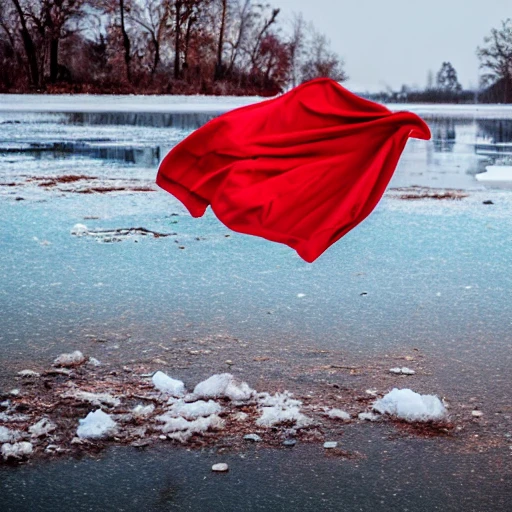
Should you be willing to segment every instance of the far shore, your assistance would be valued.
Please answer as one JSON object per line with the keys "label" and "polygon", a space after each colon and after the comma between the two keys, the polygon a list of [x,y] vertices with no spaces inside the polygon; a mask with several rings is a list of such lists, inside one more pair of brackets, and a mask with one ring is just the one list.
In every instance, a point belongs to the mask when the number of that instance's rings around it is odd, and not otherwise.
{"label": "far shore", "polygon": [[[202,113],[218,115],[233,109],[259,101],[269,99],[256,96],[208,96],[196,95],[192,96],[180,95],[95,95],[79,94],[75,95],[65,94],[60,95],[32,94],[0,94],[0,112],[41,113],[127,113],[161,113],[165,114]],[[451,116],[461,118],[479,118],[512,119],[512,105],[492,104],[429,104],[392,103],[385,105],[391,110],[408,110],[421,115],[442,116]]]}

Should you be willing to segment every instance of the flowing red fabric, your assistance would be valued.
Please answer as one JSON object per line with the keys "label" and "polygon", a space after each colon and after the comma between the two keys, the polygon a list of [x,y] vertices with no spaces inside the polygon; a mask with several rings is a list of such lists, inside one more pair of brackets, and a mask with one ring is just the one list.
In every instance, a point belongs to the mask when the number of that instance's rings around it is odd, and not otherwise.
{"label": "flowing red fabric", "polygon": [[312,262],[328,248],[369,215],[383,195],[409,137],[430,139],[429,127],[416,115],[409,112],[392,112],[383,106],[356,96],[331,79],[318,79],[303,84],[276,98],[233,110],[214,119],[195,131],[170,151],[160,165],[156,183],[178,198],[195,218],[202,216],[209,204],[221,222],[234,231],[254,235],[289,245],[306,261]]}

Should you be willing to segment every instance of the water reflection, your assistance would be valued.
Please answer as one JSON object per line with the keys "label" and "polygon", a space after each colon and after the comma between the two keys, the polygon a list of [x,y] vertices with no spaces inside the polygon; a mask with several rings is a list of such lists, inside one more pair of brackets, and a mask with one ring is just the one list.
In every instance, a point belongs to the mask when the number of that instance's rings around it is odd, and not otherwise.
{"label": "water reflection", "polygon": [[[181,113],[104,113],[37,114],[17,115],[15,123],[9,123],[9,118],[3,121],[2,137],[0,141],[0,154],[24,154],[40,159],[56,159],[62,160],[75,156],[107,162],[112,161],[139,167],[155,169],[168,150],[192,131],[215,116],[213,112]],[[512,155],[512,120],[459,118],[448,115],[431,114],[423,116],[432,130],[432,141],[410,140],[402,157],[392,182],[392,186],[407,187],[414,185],[441,188],[482,188],[482,184],[475,179],[476,174],[484,172],[486,167],[500,162],[503,156]]]}
{"label": "water reflection", "polygon": [[451,119],[441,119],[434,123],[432,127],[432,142],[434,147],[434,151],[441,152],[452,152],[455,144],[456,138],[455,120],[450,118]]}

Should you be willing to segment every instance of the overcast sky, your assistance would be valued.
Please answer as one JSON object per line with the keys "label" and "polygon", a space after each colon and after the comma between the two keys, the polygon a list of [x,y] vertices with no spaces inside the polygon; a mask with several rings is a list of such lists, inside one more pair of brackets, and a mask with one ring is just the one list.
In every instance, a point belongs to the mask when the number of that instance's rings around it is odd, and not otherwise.
{"label": "overcast sky", "polygon": [[306,21],[312,21],[318,31],[324,33],[331,41],[331,46],[345,61],[345,68],[350,78],[346,85],[356,91],[371,90],[383,90],[387,84],[397,90],[403,84],[425,86],[429,69],[436,73],[444,61],[451,61],[464,88],[478,84],[478,60],[475,54],[476,49],[493,27],[499,27],[503,19],[512,18],[512,0],[355,0],[268,0],[272,6],[281,8],[280,18],[282,22],[294,12],[302,12]]}

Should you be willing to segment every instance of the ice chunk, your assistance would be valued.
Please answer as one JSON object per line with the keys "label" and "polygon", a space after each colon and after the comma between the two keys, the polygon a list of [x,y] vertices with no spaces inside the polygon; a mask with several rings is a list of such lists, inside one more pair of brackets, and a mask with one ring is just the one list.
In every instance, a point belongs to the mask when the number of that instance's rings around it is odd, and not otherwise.
{"label": "ice chunk", "polygon": [[2,445],[1,451],[2,457],[6,460],[10,458],[20,459],[31,455],[33,451],[33,447],[32,443],[28,442],[13,443],[15,444],[6,443]]}
{"label": "ice chunk", "polygon": [[185,395],[185,387],[183,382],[179,380],[174,379],[170,377],[161,371],[157,371],[152,378],[153,383],[160,392],[170,394],[170,395],[179,397]]}
{"label": "ice chunk", "polygon": [[361,420],[372,421],[377,421],[379,420],[381,416],[377,414],[375,414],[371,412],[363,412],[358,414],[358,418]]}
{"label": "ice chunk", "polygon": [[345,421],[349,421],[351,418],[350,414],[340,409],[332,408],[334,409],[332,409],[326,413],[329,418],[335,419],[339,419]]}
{"label": "ice chunk", "polygon": [[71,353],[66,354],[66,353],[59,355],[54,361],[54,366],[69,367],[76,366],[80,365],[84,363],[86,359],[82,352],[77,350]]}
{"label": "ice chunk", "polygon": [[476,174],[475,178],[479,181],[512,181],[512,166],[506,165],[501,165],[497,166],[491,165],[493,166],[486,166],[486,171],[488,172]]}
{"label": "ice chunk", "polygon": [[334,441],[328,441],[323,444],[323,447],[326,449],[332,449],[337,447],[338,443]]}
{"label": "ice chunk", "polygon": [[296,428],[303,428],[312,424],[312,420],[300,412],[301,401],[292,399],[290,393],[285,391],[284,393],[277,393],[272,396],[267,393],[263,393],[259,395],[260,410],[262,414],[256,421],[256,424],[260,426],[269,427],[285,423],[293,423]]}
{"label": "ice chunk", "polygon": [[77,437],[84,439],[98,439],[107,437],[113,432],[116,427],[116,424],[109,415],[99,409],[89,413],[85,419],[79,419],[79,426],[77,430]]}
{"label": "ice chunk", "polygon": [[221,406],[211,399],[207,402],[202,400],[190,403],[186,403],[181,399],[173,404],[169,410],[170,415],[180,416],[190,420],[196,419],[200,417],[205,417],[214,414],[219,414],[222,410]]}
{"label": "ice chunk", "polygon": [[[168,413],[157,417],[157,420],[165,423],[161,428],[162,432],[170,434],[168,437],[179,441],[184,442],[194,434],[202,434],[209,430],[221,430],[224,426],[224,422],[218,415],[213,414],[205,418],[202,417],[192,421],[189,421],[182,417],[174,417]],[[175,433],[178,435],[171,435]]]}
{"label": "ice chunk", "polygon": [[204,381],[196,385],[193,393],[199,398],[207,398],[224,397],[237,402],[250,400],[256,393],[246,382],[238,382],[230,373],[225,373],[223,374],[216,374]]}
{"label": "ice chunk", "polygon": [[255,434],[248,434],[243,437],[244,440],[255,442],[261,442],[262,440],[262,439],[259,435]]}
{"label": "ice chunk", "polygon": [[138,404],[132,411],[134,418],[139,419],[143,419],[147,418],[154,412],[155,406],[152,404],[145,406]]}
{"label": "ice chunk", "polygon": [[73,226],[73,227],[71,231],[71,234],[77,236],[85,236],[87,235],[89,231],[86,225],[78,223]]}
{"label": "ice chunk", "polygon": [[90,403],[96,406],[101,406],[102,404],[110,406],[116,406],[120,405],[121,401],[117,398],[108,393],[96,393],[88,392],[80,390],[73,390],[59,395],[63,398],[73,398],[80,401],[85,401]]}
{"label": "ice chunk", "polygon": [[97,359],[93,357],[89,357],[87,364],[91,366],[98,367],[96,366],[101,366],[101,362]]}
{"label": "ice chunk", "polygon": [[397,368],[393,368],[389,369],[389,372],[394,374],[413,375],[415,374],[415,371],[406,367],[401,367],[403,368],[395,367]]}
{"label": "ice chunk", "polygon": [[23,378],[35,378],[40,377],[40,374],[39,373],[29,369],[24,369],[26,370],[19,371],[18,374],[20,376]]}
{"label": "ice chunk", "polygon": [[7,443],[17,441],[21,436],[22,435],[20,431],[16,430],[11,430],[6,427],[2,426],[0,426],[0,443]]}
{"label": "ice chunk", "polygon": [[30,434],[31,432],[32,437],[36,438],[41,436],[46,435],[56,429],[56,425],[51,421],[47,418],[42,418],[40,421],[33,425],[29,429]]}
{"label": "ice chunk", "polygon": [[389,414],[401,419],[411,422],[418,421],[428,421],[432,420],[437,421],[444,419],[447,414],[447,410],[438,397],[433,395],[421,395],[409,389],[400,389],[394,388],[393,390],[377,401],[373,405],[373,409],[383,414]]}
{"label": "ice chunk", "polygon": [[262,406],[273,406],[286,407],[295,406],[300,407],[302,404],[301,400],[292,399],[292,393],[285,391],[282,393],[275,393],[273,396],[265,392],[258,394],[258,403]]}

